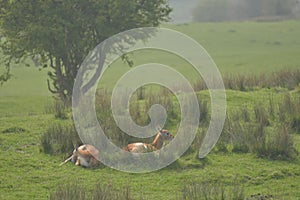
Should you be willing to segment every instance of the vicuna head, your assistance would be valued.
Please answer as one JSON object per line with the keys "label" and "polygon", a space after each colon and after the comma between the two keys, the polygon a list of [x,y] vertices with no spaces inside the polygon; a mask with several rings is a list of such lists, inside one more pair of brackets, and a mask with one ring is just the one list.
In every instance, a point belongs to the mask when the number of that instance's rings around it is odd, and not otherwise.
{"label": "vicuna head", "polygon": [[174,137],[168,130],[161,129],[163,130],[159,130],[159,136],[161,137],[163,141],[170,141],[175,138]]}
{"label": "vicuna head", "polygon": [[153,146],[157,149],[161,149],[163,145],[164,142],[168,142],[171,141],[174,137],[168,130],[162,129],[160,129],[153,142],[152,143]]}

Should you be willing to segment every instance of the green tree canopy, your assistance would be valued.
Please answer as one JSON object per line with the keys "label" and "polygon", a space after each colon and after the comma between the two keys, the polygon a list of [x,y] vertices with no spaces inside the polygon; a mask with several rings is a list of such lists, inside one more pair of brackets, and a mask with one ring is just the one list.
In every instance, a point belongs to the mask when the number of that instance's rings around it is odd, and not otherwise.
{"label": "green tree canopy", "polygon": [[[169,20],[169,14],[171,10],[166,0],[83,0],[0,0],[1,45],[2,53],[5,57],[6,71],[9,72],[9,67],[12,62],[20,62],[25,60],[29,57],[38,57],[40,66],[49,66],[54,69],[49,72],[48,88],[52,92],[58,94],[61,99],[69,101],[72,94],[73,83],[80,65],[88,54],[95,46],[114,34],[130,29],[140,27],[158,26],[161,22]],[[2,74],[2,81],[9,79],[9,73]]]}

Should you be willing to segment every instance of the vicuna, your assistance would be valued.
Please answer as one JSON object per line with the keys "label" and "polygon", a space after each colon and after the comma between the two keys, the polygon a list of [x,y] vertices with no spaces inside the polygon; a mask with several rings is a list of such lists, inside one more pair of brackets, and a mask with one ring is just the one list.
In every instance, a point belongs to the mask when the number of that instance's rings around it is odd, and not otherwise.
{"label": "vicuna", "polygon": [[59,165],[62,165],[70,161],[74,163],[76,164],[74,165],[81,166],[91,168],[96,167],[99,165],[99,161],[96,159],[99,158],[99,152],[94,146],[87,144],[83,144],[85,145],[82,145],[77,148],[75,148],[71,156],[62,163]]}
{"label": "vicuna", "polygon": [[126,151],[136,153],[142,153],[155,151],[161,149],[163,146],[164,142],[169,141],[170,141],[175,137],[167,130],[159,130],[153,142],[149,144],[145,143],[136,143],[128,144],[126,147],[122,148]]}

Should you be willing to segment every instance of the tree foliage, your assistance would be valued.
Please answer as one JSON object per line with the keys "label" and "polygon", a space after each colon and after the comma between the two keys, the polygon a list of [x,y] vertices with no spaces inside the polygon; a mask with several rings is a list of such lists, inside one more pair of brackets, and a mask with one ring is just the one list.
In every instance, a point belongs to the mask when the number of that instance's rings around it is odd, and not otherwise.
{"label": "tree foliage", "polygon": [[[94,47],[109,37],[120,32],[130,29],[139,27],[158,26],[161,22],[169,20],[169,14],[171,10],[166,0],[92,0],[4,0],[0,0],[1,44],[2,51],[5,56],[5,63],[8,71],[10,63],[26,61],[28,57],[37,59],[40,66],[50,66],[52,69],[49,73],[48,87],[51,92],[58,94],[61,99],[69,101],[72,94],[73,84],[78,70],[83,60]],[[9,77],[3,76],[4,79]]]}

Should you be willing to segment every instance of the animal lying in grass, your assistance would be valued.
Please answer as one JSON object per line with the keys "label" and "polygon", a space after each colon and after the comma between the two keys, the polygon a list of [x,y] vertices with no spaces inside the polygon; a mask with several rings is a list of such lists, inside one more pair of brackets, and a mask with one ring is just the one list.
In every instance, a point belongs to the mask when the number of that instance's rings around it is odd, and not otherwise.
{"label": "animal lying in grass", "polygon": [[83,144],[85,145],[82,145],[77,148],[75,148],[71,156],[62,163],[59,165],[62,165],[70,161],[74,163],[78,166],[81,166],[89,168],[93,168],[98,166],[99,165],[99,161],[95,158],[99,158],[99,152],[94,146],[87,144]]}
{"label": "animal lying in grass", "polygon": [[167,130],[159,130],[154,140],[151,144],[143,143],[136,143],[128,144],[126,147],[122,148],[126,151],[134,153],[143,153],[155,151],[161,149],[163,146],[164,142],[170,141],[175,137]]}
{"label": "animal lying in grass", "polygon": [[[74,163],[78,166],[81,166],[89,168],[93,168],[99,166],[99,161],[95,158],[99,158],[99,151],[93,146],[88,144],[84,144],[74,149],[72,155],[59,165],[62,165],[70,161]],[[151,144],[143,143],[136,143],[128,144],[125,148],[124,146],[123,150],[134,153],[143,153],[155,151],[161,149],[163,146],[164,142],[169,141],[170,141],[175,137],[167,130],[160,130],[157,134],[154,140]]]}

